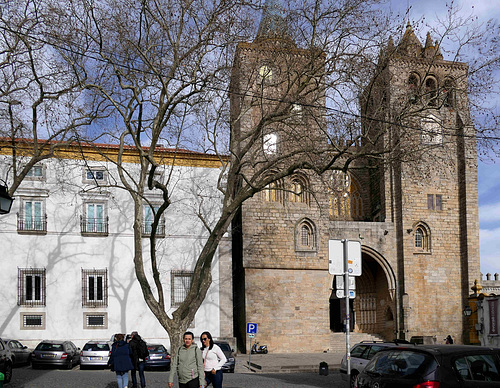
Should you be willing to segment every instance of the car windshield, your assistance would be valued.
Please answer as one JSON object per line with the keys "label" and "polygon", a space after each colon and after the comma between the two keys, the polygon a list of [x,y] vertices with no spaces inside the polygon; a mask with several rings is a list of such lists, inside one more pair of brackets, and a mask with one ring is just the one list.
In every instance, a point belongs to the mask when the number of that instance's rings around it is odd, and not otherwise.
{"label": "car windshield", "polygon": [[167,352],[166,348],[162,345],[148,345],[148,349],[149,353],[165,353]]}
{"label": "car windshield", "polygon": [[40,343],[36,348],[36,350],[47,351],[63,351],[63,345],[61,344],[44,343]]}
{"label": "car windshield", "polygon": [[218,343],[217,345],[220,347],[223,352],[231,352],[231,348],[230,348],[229,344],[225,343]]}
{"label": "car windshield", "polygon": [[387,375],[403,377],[404,376],[411,376],[422,372],[425,367],[433,362],[433,356],[413,351],[401,350],[392,350],[377,353],[370,363],[367,366],[365,370],[368,372],[373,372],[382,375]]}
{"label": "car windshield", "polygon": [[110,349],[109,344],[105,343],[100,344],[102,343],[92,344],[88,343],[84,345],[83,351],[109,351]]}

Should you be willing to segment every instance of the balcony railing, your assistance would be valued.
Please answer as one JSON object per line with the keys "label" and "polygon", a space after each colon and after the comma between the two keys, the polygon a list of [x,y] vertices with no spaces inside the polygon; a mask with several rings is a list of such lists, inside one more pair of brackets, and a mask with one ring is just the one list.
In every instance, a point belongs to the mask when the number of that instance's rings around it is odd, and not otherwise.
{"label": "balcony railing", "polygon": [[[153,222],[151,221],[146,221],[142,223],[142,237],[148,237],[151,235]],[[161,219],[157,227],[156,233],[156,237],[162,238],[165,237],[165,220]]]}
{"label": "balcony railing", "polygon": [[108,217],[104,218],[87,218],[80,215],[80,221],[81,231],[82,235],[103,236],[108,236],[108,231],[109,219]]}
{"label": "balcony railing", "polygon": [[36,217],[28,217],[24,215],[17,213],[17,229],[19,233],[26,233],[43,234],[47,234],[47,215],[40,216]]}

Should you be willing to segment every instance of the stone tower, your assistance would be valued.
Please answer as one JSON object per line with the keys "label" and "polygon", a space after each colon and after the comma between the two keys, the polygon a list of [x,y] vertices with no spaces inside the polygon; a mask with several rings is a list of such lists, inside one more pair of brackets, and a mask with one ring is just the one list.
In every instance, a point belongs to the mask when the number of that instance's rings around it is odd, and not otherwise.
{"label": "stone tower", "polygon": [[468,68],[466,64],[443,60],[438,43],[433,43],[429,33],[423,47],[409,23],[401,42],[396,46],[390,41],[380,60],[378,75],[370,85],[372,95],[365,100],[363,116],[383,119],[383,123],[366,120],[365,124],[377,132],[384,124],[387,135],[384,139],[386,144],[391,144],[398,154],[390,156],[371,189],[371,197],[380,202],[380,218],[395,224],[397,261],[394,269],[397,274],[398,325],[399,336],[409,338],[413,336],[436,336],[439,343],[447,330],[458,339],[462,338],[464,318],[461,313],[474,280],[480,276],[479,261],[479,246],[476,133],[471,121],[468,105],[467,86]]}

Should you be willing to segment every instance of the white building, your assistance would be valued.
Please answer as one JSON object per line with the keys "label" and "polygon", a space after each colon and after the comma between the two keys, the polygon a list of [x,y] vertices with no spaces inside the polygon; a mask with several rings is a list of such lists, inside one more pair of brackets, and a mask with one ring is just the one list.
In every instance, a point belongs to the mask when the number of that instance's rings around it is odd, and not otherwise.
{"label": "white building", "polygon": [[[47,159],[35,166],[17,190],[10,214],[0,216],[0,236],[2,243],[0,282],[2,289],[0,296],[0,337],[15,338],[33,347],[42,339],[70,339],[79,347],[91,339],[109,339],[113,333],[137,330],[147,341],[159,341],[170,348],[168,335],[147,306],[135,274],[133,260],[133,203],[129,193],[119,186],[116,167],[102,156],[113,159],[118,151],[114,146],[104,145],[100,147],[68,147],[59,153],[59,158]],[[159,149],[158,154],[164,165],[160,172],[165,183],[170,176],[169,187],[174,197],[173,203],[167,210],[159,230],[157,255],[169,313],[183,300],[194,264],[207,236],[206,231],[196,214],[201,208],[210,221],[219,214],[221,203],[216,191],[220,162],[215,156],[186,152],[177,153],[173,169],[171,151]],[[232,337],[232,309],[219,309],[221,303],[230,300],[232,292],[229,243],[226,239],[221,245],[212,265],[213,283],[190,328],[197,336],[206,329],[216,337]],[[144,205],[143,244],[148,247],[152,216],[150,205]],[[0,158],[0,171],[2,178],[10,179],[11,156],[2,148]],[[124,153],[133,173],[135,151],[131,149]],[[158,193],[151,192],[146,195],[153,207],[159,200]],[[145,268],[148,275],[152,273],[149,259],[145,258]],[[227,268],[224,276],[220,268]]]}

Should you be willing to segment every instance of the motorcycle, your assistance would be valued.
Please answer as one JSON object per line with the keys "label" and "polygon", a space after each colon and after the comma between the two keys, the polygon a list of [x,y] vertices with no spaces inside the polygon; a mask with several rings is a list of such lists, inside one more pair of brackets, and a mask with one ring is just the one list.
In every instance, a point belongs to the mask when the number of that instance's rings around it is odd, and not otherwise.
{"label": "motorcycle", "polygon": [[267,354],[268,352],[267,345],[265,345],[257,346],[260,344],[257,342],[253,344],[251,350],[251,354]]}

